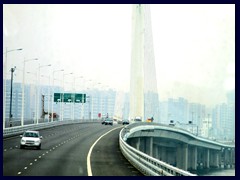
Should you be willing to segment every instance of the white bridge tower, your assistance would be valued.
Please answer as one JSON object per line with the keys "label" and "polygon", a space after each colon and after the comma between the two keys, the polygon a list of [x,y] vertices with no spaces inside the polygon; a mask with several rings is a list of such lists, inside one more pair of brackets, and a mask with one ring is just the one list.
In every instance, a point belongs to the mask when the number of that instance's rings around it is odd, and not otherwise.
{"label": "white bridge tower", "polygon": [[132,49],[130,81],[130,108],[129,117],[132,121],[137,117],[141,117],[142,121],[146,121],[146,118],[159,116],[158,111],[159,103],[158,99],[156,75],[154,54],[153,45],[152,31],[151,27],[150,6],[146,5],[137,4],[133,5],[132,24]]}

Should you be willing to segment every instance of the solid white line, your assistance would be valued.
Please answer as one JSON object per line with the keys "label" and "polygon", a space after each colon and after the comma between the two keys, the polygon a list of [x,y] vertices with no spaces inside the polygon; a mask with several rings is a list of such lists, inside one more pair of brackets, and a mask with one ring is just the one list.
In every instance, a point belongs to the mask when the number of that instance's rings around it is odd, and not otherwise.
{"label": "solid white line", "polygon": [[92,176],[92,172],[90,158],[92,150],[97,142],[104,136],[111,132],[112,131],[118,128],[123,128],[121,127],[117,127],[113,129],[112,129],[101,136],[94,142],[89,151],[87,157],[87,168],[88,176]]}

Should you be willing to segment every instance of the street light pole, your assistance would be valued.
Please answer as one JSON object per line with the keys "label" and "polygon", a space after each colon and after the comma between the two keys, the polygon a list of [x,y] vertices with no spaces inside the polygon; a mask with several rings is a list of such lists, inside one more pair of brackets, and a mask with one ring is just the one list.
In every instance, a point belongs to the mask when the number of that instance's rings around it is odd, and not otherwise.
{"label": "street light pole", "polygon": [[7,54],[10,52],[14,51],[18,51],[23,50],[22,48],[10,50],[9,51],[6,47],[5,56],[4,71],[4,95],[3,102],[4,100],[3,105],[3,129],[5,129],[5,124],[6,118],[5,120],[6,112],[6,88],[7,72],[7,61],[8,63],[7,58]]}
{"label": "street light pole", "polygon": [[11,68],[11,83],[10,98],[10,108],[9,117],[10,127],[12,127],[12,92],[13,78],[13,72],[15,71],[16,67],[16,66],[13,68]]}
{"label": "street light pole", "polygon": [[25,63],[29,61],[39,60],[37,59],[39,58],[27,59],[24,58],[23,65],[23,72],[22,87],[22,106],[21,121],[21,126],[25,125],[24,124],[24,106],[25,96],[24,98],[25,94],[24,96],[25,90]]}
{"label": "street light pole", "polygon": [[50,96],[50,92],[49,88],[50,84],[50,76],[47,76],[41,75],[41,77],[47,77],[48,79],[48,123],[49,121],[49,109],[50,111],[49,106],[50,108],[49,103],[50,102],[49,99],[51,99]]}
{"label": "street light pole", "polygon": [[[90,100],[89,98],[89,108],[90,114],[89,112],[90,115],[89,116],[90,120],[94,119],[92,118],[93,110],[93,104],[92,106],[93,100],[92,101],[93,97],[93,93],[92,92],[94,91],[91,91],[91,96],[89,96]],[[94,87],[92,85],[93,81],[91,79],[87,82],[89,82],[89,86],[88,84],[89,87]]]}
{"label": "street light pole", "polygon": [[51,114],[51,122],[53,122],[53,109],[54,95],[54,91],[53,93],[54,85],[54,74],[55,72],[64,71],[64,69],[60,69],[62,70],[57,70],[53,71],[52,77],[53,75],[52,80],[52,101]]}
{"label": "street light pole", "polygon": [[41,65],[39,63],[38,72],[38,81],[37,96],[37,114],[36,118],[37,116],[37,120],[36,124],[38,124],[39,114],[39,93],[40,79],[40,68],[47,67],[51,66],[51,64],[39,66]]}
{"label": "street light pole", "polygon": [[[102,92],[100,95],[100,108],[101,118],[102,116],[102,94],[101,96]],[[101,85],[101,83],[98,83],[98,85]]]}

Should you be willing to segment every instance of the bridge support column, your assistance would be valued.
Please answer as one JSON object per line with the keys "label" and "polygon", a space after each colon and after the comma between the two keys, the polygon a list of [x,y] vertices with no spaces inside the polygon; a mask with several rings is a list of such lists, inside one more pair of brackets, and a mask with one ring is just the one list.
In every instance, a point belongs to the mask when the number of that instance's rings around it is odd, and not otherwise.
{"label": "bridge support column", "polygon": [[140,138],[141,137],[137,138],[136,147],[137,150],[140,150]]}
{"label": "bridge support column", "polygon": [[140,143],[139,144],[139,150],[145,153],[146,152],[145,147],[145,138],[139,138]]}
{"label": "bridge support column", "polygon": [[234,155],[233,154],[233,150],[231,148],[227,148],[225,149],[224,160],[224,164],[226,168],[228,168],[232,167],[234,160],[233,159]]}
{"label": "bridge support column", "polygon": [[182,158],[183,164],[183,170],[187,170],[188,164],[188,144],[183,144],[183,148],[182,146],[183,150],[183,160]]}
{"label": "bridge support column", "polygon": [[224,148],[224,167],[227,168],[229,163],[229,155],[227,147],[225,150]]}
{"label": "bridge support column", "polygon": [[209,164],[210,158],[209,159],[210,156],[209,149],[206,149],[204,155],[204,168],[209,168]]}
{"label": "bridge support column", "polygon": [[151,157],[153,154],[153,137],[148,137],[150,138],[146,138],[146,145],[145,143],[146,150],[146,154],[150,155]]}
{"label": "bridge support column", "polygon": [[162,161],[166,162],[167,160],[167,158],[166,147],[159,147],[159,149],[160,153],[159,151],[160,157],[158,158]]}
{"label": "bridge support column", "polygon": [[211,168],[218,168],[218,151],[214,150],[210,150],[210,160],[209,164]]}
{"label": "bridge support column", "polygon": [[235,148],[231,150],[231,167],[235,167]]}
{"label": "bridge support column", "polygon": [[183,145],[179,145],[177,148],[177,167],[184,170],[187,170],[188,164],[188,144],[181,144]]}
{"label": "bridge support column", "polygon": [[[195,146],[194,145],[191,149],[190,153],[189,151],[189,157],[188,155],[189,159],[188,157],[189,163],[189,167],[188,168],[192,170],[197,170],[197,158],[198,156],[197,151],[197,147]],[[189,149],[190,151],[190,148]]]}
{"label": "bridge support column", "polygon": [[215,168],[219,168],[219,151],[213,151],[212,154],[212,164],[209,165]]}
{"label": "bridge support column", "polygon": [[158,145],[154,144],[153,147],[153,157],[157,159],[159,159],[159,151],[158,153],[159,150]]}

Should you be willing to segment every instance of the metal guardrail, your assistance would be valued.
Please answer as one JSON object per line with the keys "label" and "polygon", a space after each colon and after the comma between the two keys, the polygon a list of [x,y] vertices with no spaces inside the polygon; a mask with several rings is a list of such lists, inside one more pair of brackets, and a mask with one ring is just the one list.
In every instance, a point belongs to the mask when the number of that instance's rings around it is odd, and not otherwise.
{"label": "metal guardrail", "polygon": [[125,142],[126,139],[124,137],[126,132],[127,132],[125,128],[124,128],[120,131],[119,138],[119,143],[122,153],[130,162],[130,163],[145,175],[152,176],[196,176],[196,175],[178,168],[177,168],[157,159],[150,156],[132,147]]}
{"label": "metal guardrail", "polygon": [[48,122],[36,124],[32,124],[21,126],[11,127],[3,129],[3,138],[20,134],[27,130],[38,130],[42,129],[49,128],[61,125],[68,124],[78,123],[91,122],[99,122],[99,120],[91,120],[85,119],[87,120],[68,120],[60,121]]}

